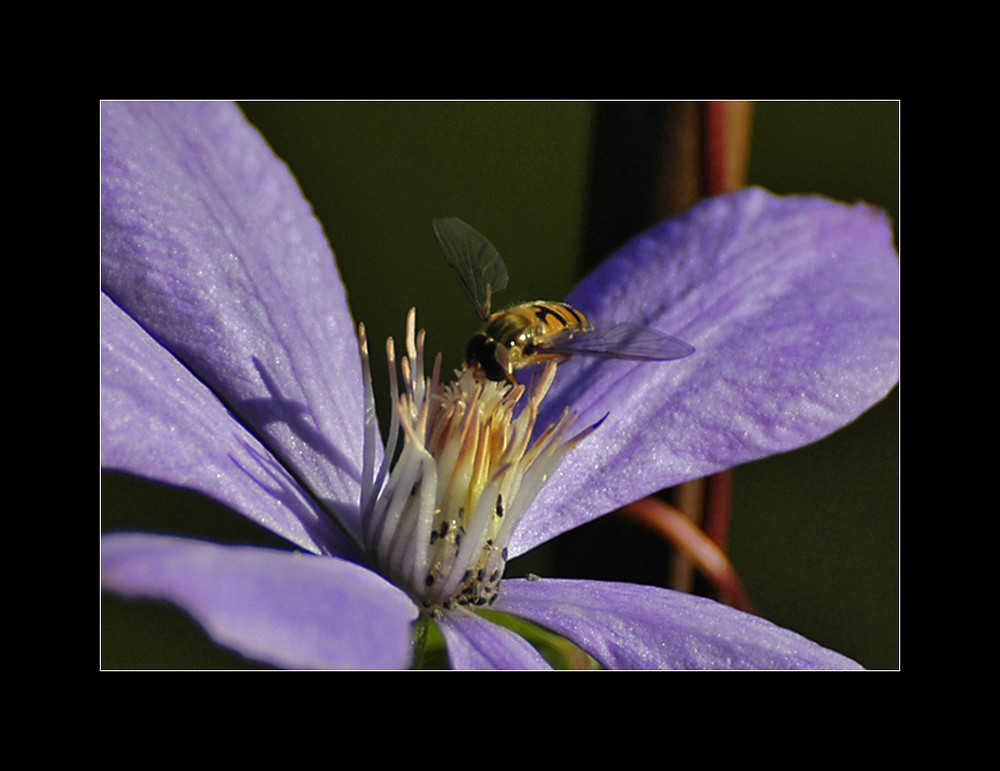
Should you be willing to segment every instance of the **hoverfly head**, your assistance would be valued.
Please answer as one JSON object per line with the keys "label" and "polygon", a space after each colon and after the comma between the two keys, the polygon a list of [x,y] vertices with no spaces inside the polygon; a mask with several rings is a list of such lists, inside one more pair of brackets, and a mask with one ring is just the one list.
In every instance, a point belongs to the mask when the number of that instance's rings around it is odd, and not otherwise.
{"label": "hoverfly head", "polygon": [[470,340],[466,348],[465,359],[468,366],[479,370],[489,380],[496,382],[508,381],[513,383],[513,377],[509,354],[506,347],[481,332]]}

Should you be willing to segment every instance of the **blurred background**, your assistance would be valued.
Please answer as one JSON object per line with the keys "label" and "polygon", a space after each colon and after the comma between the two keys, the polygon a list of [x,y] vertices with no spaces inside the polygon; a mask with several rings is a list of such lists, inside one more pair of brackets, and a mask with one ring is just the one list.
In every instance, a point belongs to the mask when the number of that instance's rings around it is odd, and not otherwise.
{"label": "blurred background", "polygon": [[[657,153],[665,104],[565,102],[248,102],[240,106],[295,175],[324,226],[338,262],[356,321],[364,321],[374,342],[401,336],[407,308],[418,307],[418,324],[428,330],[428,349],[443,352],[445,366],[456,367],[478,319],[438,251],[429,226],[432,217],[459,216],[489,237],[506,260],[512,281],[501,302],[564,297],[592,260],[657,221],[656,188],[663,185],[664,167]],[[729,554],[761,615],[874,668],[898,668],[899,558],[898,405],[895,391],[886,401],[840,432],[808,448],[740,467],[734,474]],[[895,102],[754,102],[747,181],[781,193],[817,192],[848,201],[864,200],[884,208],[898,222],[899,103]],[[652,534],[618,517],[605,517],[511,563],[510,575],[530,571],[542,574],[666,583],[665,546]],[[212,645],[182,613],[164,605],[104,600],[102,665],[106,667],[223,667],[248,665],[239,658]],[[116,474],[103,475],[102,528],[156,530],[233,541],[283,545],[218,505],[195,495]],[[386,383],[384,362],[376,356],[376,387]]]}

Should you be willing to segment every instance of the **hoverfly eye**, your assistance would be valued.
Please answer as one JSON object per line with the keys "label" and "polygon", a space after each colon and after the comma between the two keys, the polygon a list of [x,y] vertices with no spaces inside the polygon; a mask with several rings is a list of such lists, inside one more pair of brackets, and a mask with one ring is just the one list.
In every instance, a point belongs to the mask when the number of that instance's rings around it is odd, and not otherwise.
{"label": "hoverfly eye", "polygon": [[468,365],[481,365],[483,357],[484,351],[488,344],[488,338],[483,334],[477,334],[469,340],[465,353],[465,360]]}
{"label": "hoverfly eye", "polygon": [[479,367],[487,379],[497,382],[501,382],[508,379],[510,362],[507,350],[484,334],[477,334],[468,343],[465,356],[468,365]]}

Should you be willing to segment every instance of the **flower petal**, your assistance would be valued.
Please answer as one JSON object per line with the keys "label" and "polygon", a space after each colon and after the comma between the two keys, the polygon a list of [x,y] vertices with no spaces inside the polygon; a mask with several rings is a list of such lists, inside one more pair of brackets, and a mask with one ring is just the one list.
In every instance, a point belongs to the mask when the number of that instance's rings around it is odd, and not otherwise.
{"label": "flower petal", "polygon": [[279,463],[226,409],[222,403],[198,380],[102,293],[101,300],[101,465],[207,494],[307,551],[350,556],[356,554],[352,544]]}
{"label": "flower petal", "polygon": [[850,422],[884,397],[898,380],[898,260],[886,215],[864,204],[848,205],[820,197],[778,197],[758,188],[708,200],[634,240],[588,277],[567,299],[601,325],[627,320],[683,338],[698,350],[680,361],[642,363],[576,358],[562,365],[538,425],[550,423],[566,405],[580,414],[581,424],[593,423],[609,412],[606,422],[569,455],[554,479],[545,487],[511,542],[514,555],[610,510],[677,483],[816,441]]}
{"label": "flower petal", "polygon": [[565,636],[597,659],[604,667],[616,669],[860,669],[856,662],[756,616],[741,612],[707,599],[662,588],[623,583],[554,579],[523,580],[507,579],[494,609],[520,616]]}
{"label": "flower petal", "polygon": [[235,106],[228,104],[104,103],[102,130],[102,289],[122,308],[221,397],[349,528],[357,530],[363,412],[360,367],[354,328],[334,260],[321,229],[287,168],[277,159]]}
{"label": "flower petal", "polygon": [[178,538],[135,534],[114,534],[102,538],[102,584],[124,596],[163,599],[177,604],[193,616],[216,641],[252,659],[286,668],[393,669],[408,666],[412,656],[411,625],[419,613],[411,598],[373,572],[345,560],[249,547],[234,547]]}
{"label": "flower petal", "polygon": [[446,642],[451,668],[458,670],[491,670],[552,669],[532,645],[514,632],[491,622],[462,607],[457,607],[440,615],[436,622]]}

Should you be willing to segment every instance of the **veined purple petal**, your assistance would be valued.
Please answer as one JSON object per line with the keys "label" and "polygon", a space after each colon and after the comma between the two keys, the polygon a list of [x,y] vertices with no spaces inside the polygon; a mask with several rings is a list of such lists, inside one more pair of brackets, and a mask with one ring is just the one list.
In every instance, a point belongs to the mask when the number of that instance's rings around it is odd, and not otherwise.
{"label": "veined purple petal", "polygon": [[354,555],[354,549],[345,536],[271,454],[226,409],[219,399],[102,293],[101,298],[101,467],[120,470],[201,492],[225,504],[305,550],[317,553]]}
{"label": "veined purple petal", "polygon": [[738,611],[708,599],[656,587],[622,583],[555,579],[524,580],[508,579],[494,609],[522,617],[561,634],[581,647],[609,669],[861,669],[858,663],[758,617]]}
{"label": "veined purple petal", "polygon": [[603,425],[569,455],[554,479],[544,488],[512,540],[511,553],[516,555],[566,530],[668,486],[816,441],[850,422],[883,398],[898,380],[898,259],[885,213],[862,204],[848,205],[820,197],[779,197],[757,188],[708,200],[635,239],[581,283],[568,299],[600,325],[627,320],[682,338],[697,348],[695,354],[679,361],[643,363],[576,358],[564,364],[545,404],[544,426],[566,406],[579,413],[582,426],[611,413]]}
{"label": "veined purple petal", "polygon": [[234,547],[178,538],[137,534],[116,534],[102,537],[102,585],[124,596],[165,599],[188,611],[214,639],[249,658],[287,668],[348,669],[396,669],[408,666],[412,658],[411,626],[419,611],[409,596],[373,572],[346,560],[250,547]]}
{"label": "veined purple petal", "polygon": [[462,607],[457,607],[443,614],[436,620],[446,642],[451,668],[458,670],[542,670],[552,669],[542,656],[523,638],[514,632],[491,622]]}
{"label": "veined purple petal", "polygon": [[355,332],[340,277],[320,226],[290,173],[232,104],[103,103],[102,112],[102,289],[123,309],[223,399],[348,527],[357,533],[363,414],[360,368]]}

